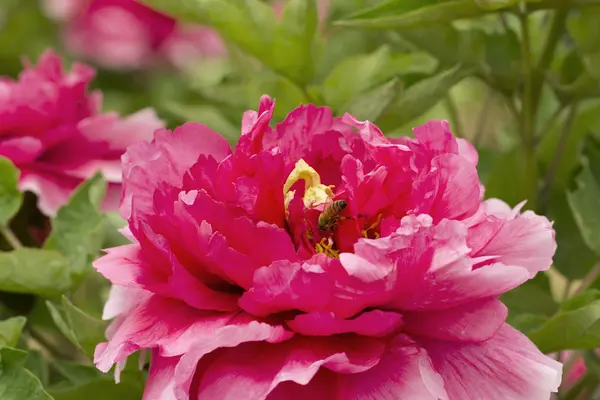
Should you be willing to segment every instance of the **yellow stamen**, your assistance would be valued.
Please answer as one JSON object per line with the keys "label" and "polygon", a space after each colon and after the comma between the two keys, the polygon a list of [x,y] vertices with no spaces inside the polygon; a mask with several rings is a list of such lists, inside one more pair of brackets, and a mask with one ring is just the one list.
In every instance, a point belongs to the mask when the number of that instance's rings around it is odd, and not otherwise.
{"label": "yellow stamen", "polygon": [[322,253],[326,255],[331,258],[339,258],[339,250],[333,249],[334,242],[330,239],[332,238],[322,238],[320,242],[315,245],[315,249],[317,253]]}
{"label": "yellow stamen", "polygon": [[283,190],[285,206],[286,210],[288,208],[289,204],[294,197],[295,191],[290,190],[293,185],[299,180],[305,180],[305,192],[303,198],[303,203],[306,208],[313,207],[325,203],[335,196],[332,190],[333,186],[327,186],[322,184],[318,173],[301,158],[296,164],[294,169],[290,174],[285,182]]}
{"label": "yellow stamen", "polygon": [[[376,229],[379,225],[381,221],[382,217],[382,214],[379,214],[375,222],[365,229],[361,230],[362,235],[365,239],[369,237],[369,231]],[[373,235],[376,239],[380,237],[380,236],[379,232],[373,232]]]}

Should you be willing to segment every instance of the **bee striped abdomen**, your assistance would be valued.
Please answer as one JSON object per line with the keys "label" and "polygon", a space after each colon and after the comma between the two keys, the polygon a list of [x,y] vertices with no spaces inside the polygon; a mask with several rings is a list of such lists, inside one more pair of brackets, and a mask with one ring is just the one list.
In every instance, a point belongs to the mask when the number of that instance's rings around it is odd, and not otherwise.
{"label": "bee striped abdomen", "polygon": [[347,204],[347,200],[337,200],[332,202],[332,204],[325,208],[323,212],[319,215],[318,220],[318,225],[319,229],[324,230],[330,229],[337,219],[342,211],[346,208]]}

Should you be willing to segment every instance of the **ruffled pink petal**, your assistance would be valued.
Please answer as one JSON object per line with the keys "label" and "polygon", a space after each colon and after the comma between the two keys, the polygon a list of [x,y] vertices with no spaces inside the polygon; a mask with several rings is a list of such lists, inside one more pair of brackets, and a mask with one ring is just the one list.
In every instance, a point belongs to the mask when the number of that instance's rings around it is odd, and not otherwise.
{"label": "ruffled pink petal", "polygon": [[9,159],[16,165],[24,164],[32,162],[43,152],[43,145],[39,139],[25,136],[23,137],[8,138],[0,141],[0,157],[4,157]]}
{"label": "ruffled pink petal", "polygon": [[224,313],[201,311],[191,307],[182,302],[155,295],[139,305],[134,309],[130,311],[111,337],[109,343],[97,346],[94,358],[94,362],[100,371],[107,372],[113,364],[123,361],[127,356],[141,349],[159,348],[162,355],[167,356],[175,356],[184,354],[194,346],[196,338],[206,333],[228,324],[236,316],[236,312]]}
{"label": "ruffled pink petal", "polygon": [[[384,344],[375,339],[352,336],[344,336],[336,338],[297,338],[278,344],[249,343],[230,349],[219,350],[205,361],[201,361],[198,367],[196,399],[206,398],[213,399],[221,398],[263,400],[280,384],[289,381],[304,385],[310,382],[321,367],[340,373],[353,374],[368,370],[377,364],[384,351]],[[256,368],[256,362],[260,359],[260,368]]]}
{"label": "ruffled pink petal", "polygon": [[107,254],[95,261],[93,265],[97,271],[116,285],[141,288],[154,293],[174,299],[180,299],[189,305],[201,310],[208,310],[229,311],[237,309],[237,294],[216,291],[208,287],[188,272],[175,258],[171,258],[168,265],[158,265],[154,262],[150,262],[141,250],[139,244],[132,244],[114,248],[107,250]]}
{"label": "ruffled pink petal", "polygon": [[153,349],[151,356],[150,368],[143,395],[142,400],[177,400],[174,389],[175,387],[175,380],[174,375],[176,366],[179,361],[180,357],[164,357],[160,355],[158,349]]}
{"label": "ruffled pink petal", "polygon": [[263,149],[263,139],[265,135],[271,132],[269,125],[272,117],[275,105],[275,100],[271,99],[268,95],[263,95],[260,100],[258,112],[251,110],[247,111],[243,114],[241,136],[236,147],[236,153],[240,152],[248,155],[257,154]]}
{"label": "ruffled pink petal", "polygon": [[490,339],[504,323],[508,314],[507,308],[497,299],[493,298],[472,302],[455,308],[438,311],[402,312],[405,323],[403,330],[412,336],[422,336],[430,338],[449,341],[470,342],[481,342]]}
{"label": "ruffled pink petal", "polygon": [[78,125],[79,130],[85,138],[92,142],[106,142],[111,150],[119,150],[124,151],[127,147],[140,141],[150,141],[154,136],[154,132],[164,127],[164,122],[160,120],[153,109],[149,108],[145,108],[124,118],[119,118],[118,114],[114,113],[108,113],[87,118],[81,121]]}
{"label": "ruffled pink petal", "polygon": [[459,220],[467,218],[474,214],[479,209],[480,195],[479,179],[476,168],[473,164],[454,154],[444,154],[435,157],[432,161],[432,170],[424,176],[418,179],[413,186],[412,200],[415,205],[415,213],[419,214],[423,213],[431,215],[436,223],[445,218]]}
{"label": "ruffled pink petal", "polygon": [[241,308],[254,315],[263,316],[289,310],[297,309],[305,311],[324,310],[331,300],[331,289],[333,285],[332,278],[326,273],[321,265],[316,260],[303,263],[282,260],[275,262],[269,266],[258,269],[255,273],[253,287],[240,297],[239,304]]}
{"label": "ruffled pink petal", "polygon": [[438,341],[423,341],[422,343],[428,352],[434,367],[443,378],[446,390],[450,399],[473,400],[487,399],[492,400],[547,400],[552,392],[556,392],[561,382],[562,365],[553,359],[542,354],[525,336],[508,325],[503,325],[492,338],[485,342],[470,344],[462,344]]}
{"label": "ruffled pink petal", "polygon": [[228,142],[221,136],[204,125],[190,122],[175,129],[173,133],[167,130],[157,131],[152,143],[140,142],[129,147],[123,158],[123,177],[125,182],[122,199],[121,214],[126,219],[130,218],[133,199],[135,198],[135,206],[137,211],[152,214],[152,201],[155,189],[162,181],[175,187],[180,187],[184,174],[198,159],[201,155],[210,156],[219,161],[231,154],[231,149]]}
{"label": "ruffled pink petal", "polygon": [[402,324],[402,315],[389,311],[374,310],[372,311],[366,311],[355,318],[351,319],[344,319],[337,317],[334,313],[322,311],[316,311],[305,314],[298,315],[292,320],[286,322],[287,326],[297,333],[308,336],[328,336],[347,333],[354,333],[367,336],[382,337],[389,335],[398,329]]}
{"label": "ruffled pink petal", "polygon": [[437,310],[450,308],[465,304],[471,301],[499,295],[519,285],[529,278],[529,273],[525,268],[497,263],[474,270],[472,260],[467,256],[469,249],[466,245],[466,228],[461,222],[445,220],[434,227],[428,215],[404,217],[400,228],[390,236],[374,240],[360,239],[355,246],[355,254],[341,254],[340,259],[344,267],[350,271],[367,271],[366,266],[370,264],[377,267],[371,267],[372,288],[380,294],[380,299],[387,299],[388,304],[401,310]]}
{"label": "ruffled pink petal", "polygon": [[295,334],[278,325],[273,325],[257,321],[247,314],[241,313],[230,319],[226,325],[198,333],[194,337],[195,344],[193,348],[185,353],[182,358],[175,371],[176,379],[176,387],[175,392],[179,398],[188,398],[191,384],[199,361],[208,354],[220,348],[233,348],[244,343],[255,342],[279,343],[291,339]]}
{"label": "ruffled pink petal", "polygon": [[501,219],[491,215],[484,221],[469,230],[469,243],[473,250],[472,257],[481,257],[506,264],[523,266],[529,271],[532,277],[539,271],[547,270],[551,266],[556,247],[555,232],[547,218],[536,214],[531,211],[525,211],[524,213],[508,219]]}
{"label": "ruffled pink petal", "polygon": [[37,206],[42,213],[48,216],[54,216],[60,207],[67,203],[72,193],[81,182],[81,180],[64,176],[57,176],[36,171],[21,170],[19,185],[20,191],[29,191],[37,195],[38,199]]}
{"label": "ruffled pink petal", "polygon": [[[385,353],[377,365],[365,372],[350,375],[346,374],[337,376],[339,386],[338,399],[361,399],[378,400],[382,399],[423,400],[445,400],[454,399],[444,388],[443,375],[434,369],[425,350],[418,347],[403,335],[399,335],[388,346]],[[463,399],[461,396],[455,399]]]}
{"label": "ruffled pink petal", "polygon": [[116,285],[112,285],[106,302],[103,310],[102,319],[109,320],[114,318],[122,314],[125,314],[132,310],[141,303],[146,301],[151,295],[151,293],[139,288],[122,286]]}
{"label": "ruffled pink petal", "polygon": [[432,120],[423,125],[413,128],[416,140],[409,145],[423,164],[417,164],[417,168],[427,167],[428,162],[436,157],[443,154],[458,154],[459,148],[457,141],[452,134],[450,130],[450,126],[448,122],[444,120]]}

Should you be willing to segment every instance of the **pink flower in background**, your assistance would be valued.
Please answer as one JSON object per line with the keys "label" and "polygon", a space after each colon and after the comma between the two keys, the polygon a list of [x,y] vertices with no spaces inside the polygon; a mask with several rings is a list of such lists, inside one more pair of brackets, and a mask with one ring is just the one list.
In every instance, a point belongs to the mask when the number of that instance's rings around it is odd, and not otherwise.
{"label": "pink flower in background", "polygon": [[70,71],[64,71],[59,57],[51,51],[45,51],[36,66],[27,65],[17,81],[7,78],[0,78],[0,155],[11,160],[21,170],[20,189],[34,192],[38,197],[38,206],[43,213],[50,216],[67,201],[73,190],[85,179],[89,178],[98,171],[102,171],[110,185],[105,204],[108,209],[118,208],[121,177],[120,159],[126,147],[140,140],[148,140],[154,130],[164,126],[151,109],[145,109],[125,118],[121,118],[115,113],[100,113],[101,92],[88,93],[88,85],[95,75],[95,71],[86,65],[75,63]]}
{"label": "pink flower in background", "polygon": [[97,345],[94,363],[105,373],[116,363],[117,376],[128,356],[139,350],[151,351],[151,365],[144,399],[294,399],[537,400],[548,399],[561,381],[561,364],[539,352],[526,337],[505,323],[507,310],[497,297],[550,267],[555,248],[554,232],[548,219],[495,200],[482,201],[483,191],[476,172],[477,152],[468,142],[453,137],[446,121],[432,121],[414,129],[416,139],[387,140],[376,126],[350,117],[333,118],[329,107],[299,106],[274,128],[269,126],[275,102],[264,95],[257,112],[248,110],[242,118],[242,135],[233,153],[225,139],[202,124],[188,123],[172,131],[158,130],[152,143],[142,142],[131,146],[123,158],[124,186],[120,213],[130,222],[126,234],[134,244],[109,249],[94,267],[114,284],[105,312],[107,318],[116,317],[107,331],[108,342]]}
{"label": "pink flower in background", "polygon": [[45,7],[49,16],[66,24],[64,34],[66,43],[70,50],[79,55],[93,60],[102,66],[119,69],[137,69],[165,60],[180,66],[195,58],[221,56],[227,52],[224,44],[216,32],[208,28],[196,26],[186,26],[179,24],[172,18],[154,10],[135,0],[45,0]]}

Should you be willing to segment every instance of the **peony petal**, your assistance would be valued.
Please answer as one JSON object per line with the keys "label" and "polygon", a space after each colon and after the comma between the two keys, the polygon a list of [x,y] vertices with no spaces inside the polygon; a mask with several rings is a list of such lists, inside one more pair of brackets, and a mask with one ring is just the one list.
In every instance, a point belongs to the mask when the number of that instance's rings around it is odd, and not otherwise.
{"label": "peony petal", "polygon": [[470,229],[469,233],[470,239],[470,245],[473,249],[472,257],[485,257],[505,264],[522,266],[528,270],[532,278],[537,272],[547,270],[552,265],[552,258],[556,250],[555,233],[551,224],[546,217],[536,215],[531,211],[526,211],[521,215],[504,220],[491,216],[486,220]]}
{"label": "peony petal", "polygon": [[508,325],[503,325],[492,338],[484,342],[472,344],[461,344],[446,342],[430,341],[422,342],[428,352],[434,367],[444,379],[445,387],[450,399],[473,400],[487,399],[492,400],[547,400],[552,392],[556,392],[561,380],[562,367],[560,363],[541,353],[525,336]]}
{"label": "peony petal", "polygon": [[477,170],[473,164],[454,154],[443,154],[435,157],[432,161],[432,170],[417,180],[413,186],[412,200],[415,205],[415,213],[422,213],[431,215],[436,223],[444,218],[460,220],[467,218],[476,213],[479,207],[480,197],[480,190]]}
{"label": "peony petal", "polygon": [[273,263],[269,266],[260,268],[255,272],[253,287],[242,295],[239,301],[240,307],[253,315],[262,316],[295,309],[306,311],[325,309],[331,298],[330,292],[333,284],[332,279],[316,261],[303,263],[281,260]]}
{"label": "peony petal", "polygon": [[241,313],[232,318],[225,325],[197,333],[193,338],[195,344],[193,348],[185,353],[177,367],[175,373],[177,381],[175,391],[179,398],[188,398],[191,384],[195,373],[198,362],[206,355],[220,348],[233,348],[243,343],[254,342],[258,342],[279,343],[288,340],[295,335],[288,331],[281,326],[272,325],[254,320],[251,316]]}
{"label": "peony petal", "polygon": [[[198,368],[198,386],[197,399],[236,399],[263,400],[281,383],[290,381],[305,385],[312,380],[321,366],[334,371],[352,374],[368,370],[378,363],[384,349],[384,344],[374,339],[349,336],[336,338],[296,338],[279,344],[247,343],[232,349],[219,350],[205,362],[201,361]],[[256,368],[256,359],[261,359],[260,368]]]}
{"label": "peony petal", "polygon": [[232,153],[228,142],[221,136],[204,125],[190,122],[179,127],[172,133],[167,130],[160,130],[156,132],[152,143],[140,142],[129,147],[123,158],[123,177],[124,185],[121,209],[122,216],[127,220],[131,216],[133,199],[135,198],[135,206],[138,212],[152,214],[152,201],[155,189],[160,183],[165,182],[175,187],[180,187],[185,172],[197,161],[200,155],[213,156],[218,162]]}
{"label": "peony petal", "polygon": [[490,339],[505,322],[508,312],[507,308],[497,299],[493,298],[473,302],[457,307],[440,311],[402,312],[405,323],[403,330],[409,334],[442,340],[465,342],[481,342]]}
{"label": "peony petal", "polygon": [[139,288],[121,286],[117,285],[112,285],[110,289],[108,298],[103,309],[102,319],[105,320],[113,319],[119,315],[128,313],[138,305],[148,299],[151,293]]}
{"label": "peony petal", "polygon": [[[391,400],[399,399],[406,400],[448,400],[453,397],[449,396],[444,389],[444,383],[439,373],[433,368],[425,350],[419,348],[412,342],[401,335],[393,340],[377,365],[367,371],[357,374],[350,375],[346,374],[338,376],[339,388],[338,399]],[[455,399],[463,399],[461,396]]]}
{"label": "peony petal", "polygon": [[236,313],[223,313],[200,311],[187,305],[183,302],[154,295],[131,311],[116,330],[109,342],[98,346],[94,356],[94,362],[100,370],[107,372],[113,364],[122,361],[132,353],[141,349],[159,348],[162,355],[169,356],[181,355],[188,351],[194,346],[195,340],[203,332],[211,331],[228,323],[235,317]]}
{"label": "peony petal", "polygon": [[80,179],[71,178],[67,176],[54,175],[37,171],[30,171],[22,168],[19,183],[19,189],[22,191],[29,191],[37,195],[38,198],[37,205],[41,212],[47,216],[54,216],[60,207],[66,203],[77,186],[81,183]]}
{"label": "peony petal", "polygon": [[377,310],[362,312],[358,317],[351,319],[344,319],[337,317],[334,313],[322,311],[316,311],[305,314],[298,315],[292,320],[286,322],[287,326],[297,333],[308,336],[328,336],[347,333],[354,333],[365,336],[384,337],[396,331],[402,324],[402,317],[399,313]]}
{"label": "peony petal", "polygon": [[174,390],[175,384],[174,374],[176,365],[179,361],[180,357],[162,357],[156,349],[152,351],[150,367],[148,378],[145,385],[144,394],[142,400],[177,400]]}

